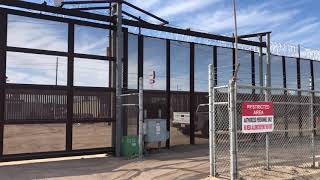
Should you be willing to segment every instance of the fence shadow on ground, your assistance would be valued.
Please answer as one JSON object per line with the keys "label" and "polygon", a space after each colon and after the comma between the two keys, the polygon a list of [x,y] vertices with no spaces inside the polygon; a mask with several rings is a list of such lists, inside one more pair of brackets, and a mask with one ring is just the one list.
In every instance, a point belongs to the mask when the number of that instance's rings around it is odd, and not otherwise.
{"label": "fence shadow on ground", "polygon": [[91,177],[99,179],[129,179],[141,177],[160,179],[184,177],[184,179],[200,179],[205,178],[209,175],[208,168],[208,150],[207,145],[190,146],[175,147],[168,150],[164,149],[157,153],[153,153],[145,157],[142,161],[138,159],[127,160],[123,158],[109,157],[100,157],[66,160],[62,160],[51,162],[38,162],[30,161],[26,164],[1,165],[5,163],[0,163],[0,175],[1,179],[34,179],[59,178],[68,179],[87,178]]}

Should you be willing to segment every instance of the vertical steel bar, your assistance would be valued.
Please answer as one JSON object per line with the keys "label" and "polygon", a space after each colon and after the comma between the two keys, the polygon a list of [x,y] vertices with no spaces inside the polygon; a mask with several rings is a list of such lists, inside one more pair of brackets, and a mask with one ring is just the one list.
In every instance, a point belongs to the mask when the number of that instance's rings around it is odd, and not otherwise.
{"label": "vertical steel bar", "polygon": [[[269,32],[266,36],[266,46],[267,44],[266,51],[267,51],[266,56],[266,87],[269,88],[271,87],[271,63],[270,40],[270,35]],[[266,133],[266,166],[267,170],[270,170],[270,164],[269,147],[270,142],[269,137],[269,133]],[[270,97],[271,94],[270,89],[265,89],[265,101],[269,101],[271,100]]]}
{"label": "vertical steel bar", "polygon": [[[260,45],[259,47],[259,83],[260,87],[263,87],[264,86],[263,75],[264,74],[263,69],[263,49]],[[259,36],[259,41],[261,44],[263,40],[262,36]]]}
{"label": "vertical steel bar", "polygon": [[[283,80],[283,88],[287,88],[287,77],[286,64],[286,60],[284,56],[282,56],[282,64]],[[285,105],[285,111],[284,118],[285,130],[287,130],[288,130],[288,124],[287,109],[287,105]],[[284,90],[284,94],[285,102],[287,102],[288,98],[288,91],[286,90]],[[286,131],[285,134],[286,139],[288,136],[288,132]]]}
{"label": "vertical steel bar", "polygon": [[[301,69],[300,65],[301,63],[300,58],[297,58],[296,60],[296,64],[297,80],[297,89],[301,89]],[[299,132],[299,136],[302,136],[303,135],[302,128],[303,119],[301,111],[302,111],[301,105],[300,107],[299,105],[298,120]],[[299,102],[301,102],[301,91],[298,91],[298,94]]]}
{"label": "vertical steel bar", "polygon": [[[138,80],[137,84],[139,84],[139,78],[142,77],[143,79],[144,75],[143,77],[143,71],[144,55],[144,36],[142,35],[138,35]],[[137,130],[137,134],[139,134],[139,118],[137,118],[137,126],[138,126]]]}
{"label": "vertical steel bar", "polygon": [[74,37],[75,25],[69,22],[68,27],[68,59],[67,70],[68,68],[67,75],[67,80],[68,90],[67,95],[68,93],[67,100],[67,114],[66,133],[66,151],[71,151],[72,149],[72,144],[73,138],[72,140],[73,130],[73,106],[74,90],[73,85],[74,87]]}
{"label": "vertical steel bar", "polygon": [[214,82],[214,86],[215,88],[218,84],[218,75],[217,71],[218,69],[217,54],[217,48],[215,45],[213,48],[213,61],[214,73],[215,73],[214,77],[215,77]]}
{"label": "vertical steel bar", "polygon": [[144,134],[143,123],[144,119],[143,114],[143,77],[139,77],[139,108],[139,157],[141,158],[143,156],[144,146],[144,142],[143,138]]}
{"label": "vertical steel bar", "polygon": [[[124,28],[123,31],[124,32],[123,39],[123,74],[123,93],[128,90],[128,29],[126,28]],[[128,127],[128,115],[125,110],[125,107],[123,110],[123,135],[125,136],[127,135]],[[126,99],[128,98],[127,96]]]}
{"label": "vertical steel bar", "polygon": [[123,89],[126,90],[128,89],[128,34],[129,36],[128,31],[128,30],[129,29],[125,28],[123,30]]}
{"label": "vertical steel bar", "polygon": [[[311,86],[311,90],[313,90],[314,92],[315,88],[315,84],[314,69],[314,65],[313,60],[310,60],[310,64],[311,78],[311,84],[312,82]],[[315,129],[316,127],[316,120],[314,117],[313,122],[313,126],[314,130],[313,132],[316,137],[316,133],[317,134]],[[314,94],[313,92],[313,96],[314,98]]]}
{"label": "vertical steel bar", "polygon": [[315,160],[316,162],[315,157],[315,141],[314,124],[314,107],[313,102],[314,104],[314,97],[313,86],[312,75],[310,78],[310,91],[311,89],[310,94],[310,120],[311,136],[311,144],[312,160],[312,168],[315,168],[316,165]]}
{"label": "vertical steel bar", "polygon": [[[251,51],[251,85],[254,86],[255,86],[256,82],[254,81],[256,81],[255,74],[256,70],[255,67],[255,56],[254,51]],[[253,91],[255,91],[254,88]]]}
{"label": "vertical steel bar", "polygon": [[195,45],[194,43],[190,43],[190,92],[189,96],[190,100],[190,136],[190,144],[195,144],[195,132],[194,115],[195,110],[194,101],[194,72],[195,54]]}
{"label": "vertical steel bar", "polygon": [[8,22],[7,17],[8,17],[6,13],[2,12],[0,12],[0,158],[1,158],[3,154],[4,142],[4,124],[6,112],[5,114],[6,107],[5,109],[6,100],[6,96],[5,94],[6,92],[5,88],[6,82],[6,56],[7,36],[7,24]]}
{"label": "vertical steel bar", "polygon": [[212,64],[210,64],[208,68],[209,76],[209,81],[208,85],[209,85],[208,89],[209,97],[209,146],[210,174],[211,177],[216,177],[216,137],[215,120],[214,109],[215,111],[214,103],[215,99],[214,80],[215,79],[214,74],[215,76],[214,68]]}
{"label": "vertical steel bar", "polygon": [[[166,41],[166,87],[167,101],[166,105],[167,103],[167,130],[170,134],[170,126],[171,128],[170,122],[171,112],[170,114],[171,105],[170,101],[171,97],[171,92],[170,94],[171,87],[170,83],[171,77],[171,65],[170,67],[171,55],[170,57],[171,51],[170,47],[171,42],[168,38]],[[166,147],[169,148],[170,148],[170,138],[168,138],[166,142]]]}

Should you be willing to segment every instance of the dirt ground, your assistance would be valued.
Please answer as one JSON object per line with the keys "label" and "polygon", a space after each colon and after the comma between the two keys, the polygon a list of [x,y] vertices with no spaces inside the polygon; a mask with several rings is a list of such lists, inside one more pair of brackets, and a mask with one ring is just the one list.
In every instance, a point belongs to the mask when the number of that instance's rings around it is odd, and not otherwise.
{"label": "dirt ground", "polygon": [[[151,179],[208,179],[209,171],[208,150],[207,145],[189,145],[187,146],[174,147],[169,150],[163,149],[158,152],[154,152],[142,159],[134,159],[128,160],[123,158],[109,157],[105,155],[100,155],[66,158],[62,158],[38,160],[14,162],[0,163],[0,180],[23,179],[68,179],[72,180],[93,179],[103,180],[124,179],[140,179],[144,180]],[[299,168],[287,166],[273,166],[271,171],[267,171],[262,168],[255,168],[253,174],[252,169],[241,171],[240,176],[244,179],[319,179],[320,175],[320,169],[304,168]],[[218,179],[228,179],[228,177],[221,177]]]}

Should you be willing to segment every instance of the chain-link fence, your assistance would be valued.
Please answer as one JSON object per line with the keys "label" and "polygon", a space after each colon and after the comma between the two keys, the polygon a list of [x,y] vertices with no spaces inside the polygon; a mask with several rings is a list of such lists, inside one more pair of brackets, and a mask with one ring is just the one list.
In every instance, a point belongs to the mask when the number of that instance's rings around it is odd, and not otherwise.
{"label": "chain-link fence", "polygon": [[[271,88],[241,85],[235,85],[233,90],[229,86],[215,87],[213,95],[214,122],[215,124],[214,135],[216,138],[214,147],[215,167],[215,172],[221,177],[230,177],[233,171],[232,167],[235,167],[237,177],[250,178],[263,178],[263,171],[281,168],[290,168],[294,167],[301,168],[311,168],[317,165],[320,143],[319,130],[320,101],[319,92],[308,90],[304,90],[277,88]],[[273,123],[274,128],[272,132],[266,133],[244,133],[242,129],[242,102],[263,102],[265,101],[272,102],[273,106],[273,114],[274,118]],[[234,140],[229,137],[236,137]],[[233,112],[234,116],[230,116]]]}

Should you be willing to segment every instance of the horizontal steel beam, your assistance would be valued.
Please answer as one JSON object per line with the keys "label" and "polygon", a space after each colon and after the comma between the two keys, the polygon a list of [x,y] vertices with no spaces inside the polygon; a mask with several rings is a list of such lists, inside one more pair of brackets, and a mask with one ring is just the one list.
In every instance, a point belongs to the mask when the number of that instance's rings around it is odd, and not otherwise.
{"label": "horizontal steel beam", "polygon": [[0,0],[0,5],[10,6],[11,7],[16,8],[20,8],[38,11],[51,13],[58,14],[75,17],[89,19],[99,21],[109,22],[116,23],[115,19],[113,17],[85,12],[73,10],[71,9],[66,9],[58,7],[51,6],[40,4],[28,2],[17,0],[9,0],[11,1],[5,0]]}
{"label": "horizontal steel beam", "polygon": [[68,1],[62,2],[62,5],[74,5],[89,4],[103,4],[108,3],[121,2],[121,0],[98,0],[92,1],[93,0],[89,1]]}
{"label": "horizontal steel beam", "polygon": [[[33,49],[28,48],[12,47],[8,47],[5,49],[9,52],[27,53],[30,54],[46,55],[55,56],[68,56],[68,52],[63,52],[47,50]],[[115,61],[115,58],[113,57],[103,56],[99,55],[83,54],[79,53],[75,53],[74,56],[76,58],[81,58],[98,60],[107,61]]]}
{"label": "horizontal steel beam", "polygon": [[79,118],[73,117],[73,123],[104,123],[115,122],[115,119],[113,118]]}
{"label": "horizontal steel beam", "polygon": [[27,17],[38,19],[48,20],[51,21],[55,21],[63,23],[72,23],[77,25],[94,27],[98,28],[115,30],[115,26],[93,22],[76,19],[69,18],[65,17],[59,17],[51,15],[42,14],[38,13],[34,13],[20,10],[10,9],[4,8],[0,8],[0,11],[4,12],[10,15],[24,16]]}
{"label": "horizontal steel beam", "polygon": [[6,50],[7,51],[11,52],[26,53],[42,55],[60,56],[66,56],[69,54],[66,52],[53,51],[47,50],[32,49],[28,48],[12,47],[7,47]]}
{"label": "horizontal steel beam", "polygon": [[261,33],[257,33],[242,35],[238,36],[238,38],[250,38],[255,37],[264,36],[268,34],[271,34],[273,32],[259,32]]}
{"label": "horizontal steel beam", "polygon": [[85,149],[81,150],[73,150],[69,152],[65,151],[53,151],[49,152],[31,153],[15,154],[5,155],[1,157],[0,158],[0,162],[16,161],[23,160],[41,159],[48,158],[64,157],[73,156],[89,155],[94,154],[95,154],[113,153],[115,148],[111,147],[106,147],[104,148]]}
{"label": "horizontal steel beam", "polygon": [[124,1],[123,0],[123,4],[124,4],[141,12],[156,19],[160,21],[164,24],[169,24],[169,22],[155,15],[140,8],[128,2]]}
{"label": "horizontal steel beam", "polygon": [[63,124],[67,122],[65,118],[65,120],[58,119],[54,120],[55,119],[50,120],[40,119],[21,119],[13,120],[9,119],[11,120],[5,120],[4,123],[6,125],[17,125],[34,124],[39,124],[37,125],[46,124]]}
{"label": "horizontal steel beam", "polygon": [[138,17],[135,16],[127,12],[123,11],[122,13],[127,16],[132,18],[138,21],[140,21],[146,23],[147,23],[147,22]]}
{"label": "horizontal steel beam", "polygon": [[[223,41],[227,42],[234,43],[235,39],[232,37],[223,36],[219,35],[212,34],[200,32],[189,30],[181,29],[173,27],[157,25],[156,24],[144,23],[136,21],[125,19],[123,19],[123,24],[126,25],[135,27],[139,27],[153,30],[166,32],[179,34],[196,37],[209,39]],[[263,43],[239,39],[239,43],[241,44],[260,47],[266,47],[266,43],[264,41]]]}
{"label": "horizontal steel beam", "polygon": [[[47,90],[58,91],[56,90],[67,91],[68,89],[68,87],[59,85],[58,86],[54,85],[44,85],[28,84],[8,83],[5,85],[7,89],[11,89],[28,90]],[[102,87],[88,87],[78,86],[74,86],[73,88],[76,94],[77,93],[95,92],[97,93],[102,92],[100,93],[110,92],[114,92],[115,90],[114,88]]]}
{"label": "horizontal steel beam", "polygon": [[102,7],[91,7],[77,8],[71,8],[69,9],[81,11],[94,10],[109,10],[112,8],[109,6],[104,6]]}

